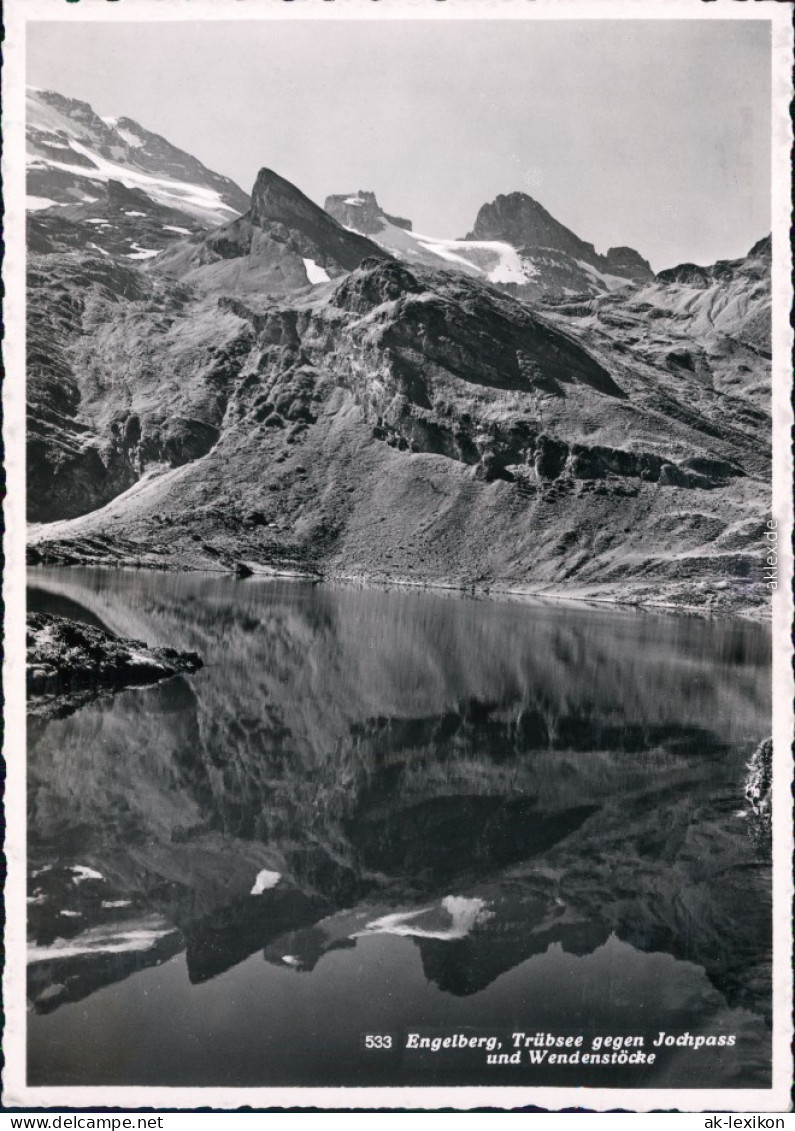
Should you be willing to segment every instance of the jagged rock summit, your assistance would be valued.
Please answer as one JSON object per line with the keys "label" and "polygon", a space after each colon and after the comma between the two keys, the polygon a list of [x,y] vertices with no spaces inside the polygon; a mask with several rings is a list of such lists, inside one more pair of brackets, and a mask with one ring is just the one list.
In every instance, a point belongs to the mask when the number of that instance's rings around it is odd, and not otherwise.
{"label": "jagged rock summit", "polygon": [[576,260],[585,262],[603,273],[621,276],[634,280],[651,279],[654,275],[649,264],[634,249],[627,247],[610,248],[605,256],[597,254],[593,244],[584,241],[558,221],[538,202],[524,192],[513,192],[507,195],[499,194],[492,203],[485,204],[480,208],[472,231],[464,238],[468,241],[499,240],[508,242],[518,249],[544,248],[562,252]]}
{"label": "jagged rock summit", "polygon": [[303,236],[310,250],[320,250],[326,257],[335,260],[344,270],[354,270],[365,256],[379,255],[379,249],[356,233],[347,231],[294,185],[268,168],[262,168],[253,187],[249,217],[251,223],[263,229],[268,229],[275,224],[282,224],[290,230]]}
{"label": "jagged rock summit", "polygon": [[412,228],[412,221],[403,217],[394,216],[387,213],[381,208],[373,191],[359,190],[355,193],[327,196],[324,206],[325,210],[346,228],[352,229],[367,235],[376,235],[384,230],[387,225],[392,225],[410,232]]}

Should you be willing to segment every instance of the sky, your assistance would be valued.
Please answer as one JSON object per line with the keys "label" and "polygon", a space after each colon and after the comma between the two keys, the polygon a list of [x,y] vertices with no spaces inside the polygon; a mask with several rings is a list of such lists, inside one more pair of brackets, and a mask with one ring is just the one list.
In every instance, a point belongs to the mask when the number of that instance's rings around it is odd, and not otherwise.
{"label": "sky", "polygon": [[28,83],[87,101],[101,116],[129,116],[250,190],[259,168],[269,166],[321,205],[328,194],[372,189],[386,211],[410,218],[417,232],[459,238],[472,229],[479,207],[502,193],[524,191],[600,252],[621,244],[635,247],[657,270],[685,261],[704,263],[741,256],[770,229],[770,32],[767,20],[689,20],[397,21],[376,19],[349,21],[199,21],[166,23],[48,22],[28,24]]}

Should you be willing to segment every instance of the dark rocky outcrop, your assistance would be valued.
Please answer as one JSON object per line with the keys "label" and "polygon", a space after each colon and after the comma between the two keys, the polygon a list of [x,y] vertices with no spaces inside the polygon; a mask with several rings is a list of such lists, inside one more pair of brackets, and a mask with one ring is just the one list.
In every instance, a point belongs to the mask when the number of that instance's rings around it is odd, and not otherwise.
{"label": "dark rocky outcrop", "polygon": [[744,791],[749,807],[750,832],[752,837],[761,848],[769,851],[772,832],[773,739],[767,738],[760,743],[753,753],[748,763]]}
{"label": "dark rocky outcrop", "polygon": [[648,262],[634,249],[630,247],[621,246],[608,249],[604,259],[613,271],[620,274],[626,274],[633,278],[649,278],[653,273]]}
{"label": "dark rocky outcrop", "polygon": [[180,673],[194,672],[203,665],[197,653],[180,651],[170,648],[151,648],[139,640],[121,639],[100,628],[47,613],[29,613],[27,623],[27,685],[29,713],[41,717],[63,717],[102,693],[155,683]]}

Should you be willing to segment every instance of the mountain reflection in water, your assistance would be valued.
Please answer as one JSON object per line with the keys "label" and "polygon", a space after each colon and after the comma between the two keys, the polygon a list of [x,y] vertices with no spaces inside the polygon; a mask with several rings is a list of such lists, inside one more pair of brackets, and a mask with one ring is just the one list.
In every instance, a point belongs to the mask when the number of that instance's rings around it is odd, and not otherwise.
{"label": "mountain reflection in water", "polygon": [[[766,626],[462,597],[187,575],[49,569],[31,571],[30,606],[102,624],[121,635],[199,652],[206,664],[196,675],[99,699],[68,718],[32,725],[29,737],[29,1081],[38,1084],[586,1083],[655,1086],[764,1086],[770,1071],[770,874],[741,817],[743,764],[770,727],[770,637]],[[407,1030],[461,1026],[474,1033],[547,1026],[555,1032],[735,1032],[733,1050],[660,1056],[658,1067],[568,1076],[549,1066],[530,1077],[463,1057],[441,1061],[401,1052]],[[391,1032],[396,1051],[377,1060],[361,1050],[365,1032]]]}

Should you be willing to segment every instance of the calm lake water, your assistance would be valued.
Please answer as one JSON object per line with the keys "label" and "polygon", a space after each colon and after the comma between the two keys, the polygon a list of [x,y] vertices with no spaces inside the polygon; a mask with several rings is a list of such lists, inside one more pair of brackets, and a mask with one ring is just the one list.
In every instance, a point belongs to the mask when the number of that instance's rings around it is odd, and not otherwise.
{"label": "calm lake water", "polygon": [[[749,754],[770,731],[770,633],[766,626],[447,595],[126,571],[31,570],[30,607],[76,617],[148,643],[196,650],[206,663],[198,674],[99,699],[62,720],[31,722],[29,734],[29,1084],[249,1085],[483,1084],[726,1087],[766,1086],[770,1078],[770,873],[744,812],[743,773]],[[600,1037],[637,1037],[655,1063],[590,1064],[492,1063],[485,1048],[413,1048],[414,1037],[493,1037],[510,1054],[513,1033],[583,1036],[583,1053]],[[682,1040],[654,1049],[661,1032]]]}

